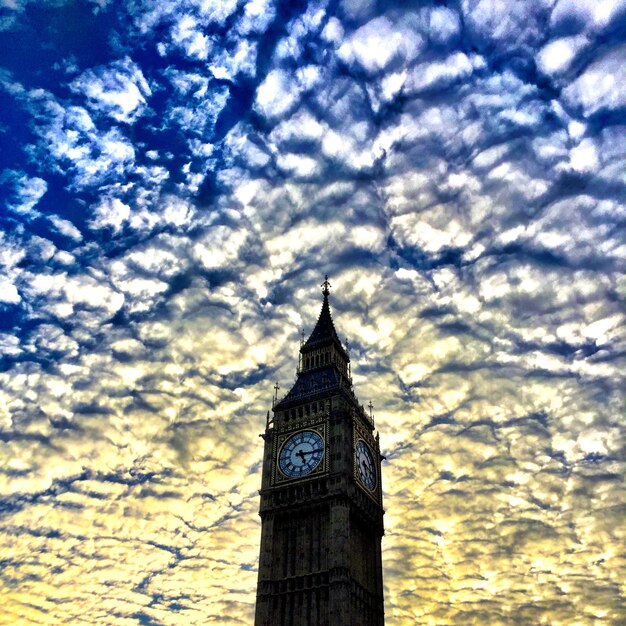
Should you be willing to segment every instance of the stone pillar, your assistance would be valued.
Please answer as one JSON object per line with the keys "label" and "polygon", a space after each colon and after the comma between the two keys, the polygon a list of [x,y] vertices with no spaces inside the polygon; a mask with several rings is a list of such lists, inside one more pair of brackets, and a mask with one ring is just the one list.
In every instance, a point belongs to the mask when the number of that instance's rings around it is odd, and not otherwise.
{"label": "stone pillar", "polygon": [[349,531],[350,518],[348,503],[342,500],[337,500],[331,504],[330,519],[330,534],[331,540],[330,544],[329,565],[330,586],[329,591],[329,626],[346,626],[350,624],[350,597],[349,590],[350,578],[349,574],[350,560],[350,540]]}
{"label": "stone pillar", "polygon": [[272,626],[269,613],[273,556],[272,552],[274,529],[274,516],[270,514],[265,516],[262,523],[261,544],[258,574],[257,597],[255,616],[255,626]]}

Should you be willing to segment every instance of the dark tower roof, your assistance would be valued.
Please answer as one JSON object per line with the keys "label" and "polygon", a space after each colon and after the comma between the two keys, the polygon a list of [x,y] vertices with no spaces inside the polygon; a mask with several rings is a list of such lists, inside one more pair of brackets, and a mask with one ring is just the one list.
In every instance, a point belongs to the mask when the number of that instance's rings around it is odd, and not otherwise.
{"label": "dark tower roof", "polygon": [[[323,395],[340,388],[351,389],[352,384],[349,367],[350,358],[347,351],[341,343],[333,322],[329,302],[329,284],[327,275],[323,286],[323,304],[317,322],[307,341],[300,346],[302,368],[299,366],[295,383],[288,393],[274,406],[273,411],[281,409],[293,402],[301,401],[305,396]],[[333,345],[338,360],[323,361],[310,365],[303,365],[308,362],[309,353]]]}
{"label": "dark tower roof", "polygon": [[335,343],[337,347],[349,362],[349,356],[343,346],[336,331],[332,318],[328,297],[330,285],[327,275],[323,284],[323,301],[321,311],[317,323],[308,339],[302,346],[299,352],[304,353],[327,344]]}

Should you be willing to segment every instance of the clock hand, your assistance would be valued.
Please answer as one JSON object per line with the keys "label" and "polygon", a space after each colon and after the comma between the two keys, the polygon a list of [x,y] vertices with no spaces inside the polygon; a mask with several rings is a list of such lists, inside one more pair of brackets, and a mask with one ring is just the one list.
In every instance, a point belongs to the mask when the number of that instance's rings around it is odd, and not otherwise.
{"label": "clock hand", "polygon": [[305,462],[304,456],[307,455],[312,454],[316,452],[323,452],[323,449],[314,449],[310,451],[308,451],[300,450],[295,453],[296,455],[297,456],[301,458],[303,463]]}

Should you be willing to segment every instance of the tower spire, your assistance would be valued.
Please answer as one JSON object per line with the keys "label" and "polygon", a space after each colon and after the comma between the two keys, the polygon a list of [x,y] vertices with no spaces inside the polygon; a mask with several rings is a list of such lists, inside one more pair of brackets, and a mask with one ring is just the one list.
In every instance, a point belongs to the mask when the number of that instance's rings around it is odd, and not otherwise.
{"label": "tower spire", "polygon": [[328,276],[326,273],[325,278],[325,279],[321,286],[322,288],[322,292],[325,298],[327,298],[330,292],[330,289],[331,285],[328,280]]}
{"label": "tower spire", "polygon": [[329,298],[331,284],[328,280],[327,274],[323,283],[321,284],[323,296],[323,302],[319,317],[315,327],[308,340],[301,344],[301,349],[306,349],[318,345],[323,342],[333,341],[337,343],[343,353],[345,351],[337,334],[332,318],[330,309]]}

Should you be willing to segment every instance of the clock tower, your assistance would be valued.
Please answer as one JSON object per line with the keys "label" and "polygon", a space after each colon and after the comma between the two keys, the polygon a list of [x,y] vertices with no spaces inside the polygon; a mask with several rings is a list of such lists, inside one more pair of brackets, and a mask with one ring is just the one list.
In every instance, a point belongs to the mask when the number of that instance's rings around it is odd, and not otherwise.
{"label": "clock tower", "polygon": [[268,414],[265,432],[260,510],[262,527],[255,622],[255,626],[384,626],[381,544],[383,527],[380,448],[371,411],[367,412],[357,399],[352,386],[349,353],[337,335],[329,307],[329,283],[327,277],[323,284],[323,303],[317,324],[308,339],[301,344],[295,384],[283,398],[275,397],[272,417]]}

